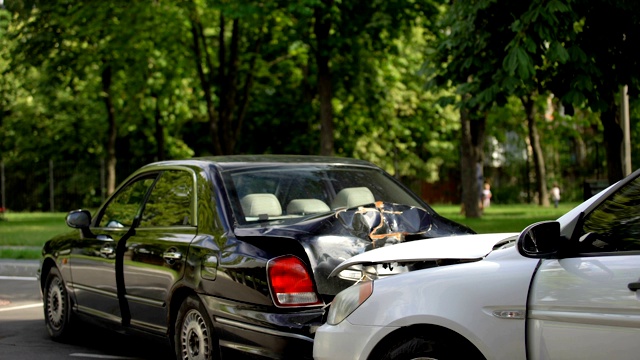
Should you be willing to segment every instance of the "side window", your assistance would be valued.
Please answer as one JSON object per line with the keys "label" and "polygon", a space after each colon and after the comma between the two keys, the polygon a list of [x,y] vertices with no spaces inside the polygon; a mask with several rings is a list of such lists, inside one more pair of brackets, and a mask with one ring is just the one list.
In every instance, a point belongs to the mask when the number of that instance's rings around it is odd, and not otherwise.
{"label": "side window", "polygon": [[636,178],[607,199],[591,213],[586,216],[582,230],[581,243],[581,251],[586,252],[640,251],[640,178]]}
{"label": "side window", "polygon": [[193,220],[192,207],[192,202],[194,194],[194,186],[191,174],[185,171],[170,170],[163,172],[152,191],[144,208],[140,227],[149,227],[182,226],[191,225]]}
{"label": "side window", "polygon": [[99,227],[130,227],[135,217],[138,213],[140,208],[149,188],[155,180],[158,174],[152,174],[136,179],[127,185],[112,197],[104,211],[99,222]]}

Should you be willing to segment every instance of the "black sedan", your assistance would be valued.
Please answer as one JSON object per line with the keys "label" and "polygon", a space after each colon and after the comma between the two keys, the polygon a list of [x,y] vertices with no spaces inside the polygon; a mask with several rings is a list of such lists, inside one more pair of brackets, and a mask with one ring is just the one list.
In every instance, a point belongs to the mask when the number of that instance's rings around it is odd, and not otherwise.
{"label": "black sedan", "polygon": [[379,168],[367,162],[351,159],[302,156],[229,156],[158,162],[147,165],[133,173],[92,216],[87,210],[72,210],[65,219],[73,231],[49,240],[44,246],[39,276],[43,297],[46,326],[52,338],[61,341],[74,335],[81,320],[92,320],[122,332],[160,336],[170,341],[178,359],[214,359],[241,354],[270,358],[310,358],[315,329],[323,323],[326,306],[336,294],[366,275],[364,269],[347,269],[338,277],[329,278],[328,274],[343,260],[373,248],[415,239],[472,233],[470,229],[439,216],[417,196]]}

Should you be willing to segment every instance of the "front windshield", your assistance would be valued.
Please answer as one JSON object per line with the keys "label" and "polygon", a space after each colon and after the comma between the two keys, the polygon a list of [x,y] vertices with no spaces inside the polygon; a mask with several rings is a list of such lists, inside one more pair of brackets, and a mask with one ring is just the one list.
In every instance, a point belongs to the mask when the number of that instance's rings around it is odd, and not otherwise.
{"label": "front windshield", "polygon": [[278,220],[284,223],[294,223],[310,216],[329,213],[341,208],[351,208],[380,201],[426,208],[425,204],[412,193],[408,191],[395,180],[381,170],[351,166],[314,166],[304,167],[299,166],[289,166],[267,167],[229,171],[223,173],[226,188],[234,214],[239,224]]}

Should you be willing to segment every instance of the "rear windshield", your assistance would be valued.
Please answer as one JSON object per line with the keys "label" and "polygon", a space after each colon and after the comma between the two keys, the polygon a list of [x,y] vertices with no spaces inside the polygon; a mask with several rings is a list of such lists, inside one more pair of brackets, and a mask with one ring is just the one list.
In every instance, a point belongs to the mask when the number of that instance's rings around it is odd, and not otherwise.
{"label": "rear windshield", "polygon": [[342,208],[351,208],[380,201],[420,207],[432,212],[417,196],[400,185],[397,181],[381,170],[362,167],[332,166],[285,167],[258,168],[227,171],[223,173],[226,189],[235,216],[240,225],[268,221],[278,221],[282,223],[294,223],[309,217],[329,213]]}

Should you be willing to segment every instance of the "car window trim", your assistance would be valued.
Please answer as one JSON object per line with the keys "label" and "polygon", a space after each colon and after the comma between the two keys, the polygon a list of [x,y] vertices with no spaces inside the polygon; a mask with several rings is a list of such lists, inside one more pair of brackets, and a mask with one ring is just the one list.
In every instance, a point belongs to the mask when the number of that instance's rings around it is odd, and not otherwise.
{"label": "car window trim", "polygon": [[[157,173],[156,179],[150,187],[149,191],[145,196],[140,209],[143,212],[149,197],[161,175],[167,170],[186,171],[191,175],[192,187],[193,195],[190,203],[193,220],[189,227],[198,227],[198,183],[196,171],[192,168],[187,166],[171,165],[168,166],[164,165],[152,165],[143,168],[128,177],[118,189],[113,193],[115,194],[128,185],[140,177],[153,173]],[[108,202],[104,208],[108,207]]]}

